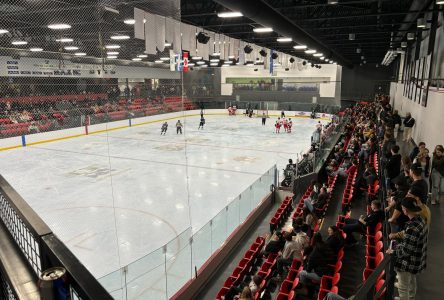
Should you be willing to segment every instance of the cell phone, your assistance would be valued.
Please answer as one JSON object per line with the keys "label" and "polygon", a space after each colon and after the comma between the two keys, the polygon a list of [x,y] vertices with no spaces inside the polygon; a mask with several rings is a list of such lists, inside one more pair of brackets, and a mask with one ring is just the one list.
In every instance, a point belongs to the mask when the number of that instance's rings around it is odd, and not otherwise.
{"label": "cell phone", "polygon": [[390,247],[389,248],[393,250],[396,249],[397,245],[397,242],[395,240],[391,240],[390,245]]}

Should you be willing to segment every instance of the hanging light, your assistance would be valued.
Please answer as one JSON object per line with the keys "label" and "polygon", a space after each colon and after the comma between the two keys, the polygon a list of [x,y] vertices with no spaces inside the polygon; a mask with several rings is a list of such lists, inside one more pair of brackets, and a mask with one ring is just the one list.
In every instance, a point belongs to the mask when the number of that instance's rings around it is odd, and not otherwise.
{"label": "hanging light", "polygon": [[82,52],[78,52],[73,54],[76,56],[86,56],[86,53]]}
{"label": "hanging light", "polygon": [[417,27],[420,28],[425,28],[426,26],[426,22],[424,18],[418,18],[417,21]]}
{"label": "hanging light", "polygon": [[130,39],[130,36],[124,35],[117,35],[109,37],[114,40],[123,40]]}
{"label": "hanging light", "polygon": [[75,46],[68,46],[64,47],[65,50],[72,51],[80,49],[79,48]]}
{"label": "hanging light", "polygon": [[141,58],[135,57],[137,58],[132,58],[133,61],[140,61],[143,59]]}
{"label": "hanging light", "polygon": [[297,45],[293,47],[294,49],[298,50],[302,50],[307,49],[307,46],[305,45]]}
{"label": "hanging light", "polygon": [[62,23],[58,24],[52,24],[48,25],[48,27],[49,29],[58,30],[70,29],[71,27],[71,25]]}
{"label": "hanging light", "polygon": [[125,18],[124,23],[130,25],[134,25],[136,22],[136,20],[132,19],[126,19]]}
{"label": "hanging light", "polygon": [[34,48],[33,48],[28,49],[32,52],[40,52],[44,50],[41,48],[36,47]]}
{"label": "hanging light", "polygon": [[217,17],[224,18],[230,18],[241,17],[244,15],[240,12],[221,12],[217,14],[219,16]]}
{"label": "hanging light", "polygon": [[282,38],[277,38],[277,42],[282,42],[280,43],[287,42],[291,42],[292,40],[292,38],[280,37]]}
{"label": "hanging light", "polygon": [[9,31],[5,29],[0,29],[0,34],[4,34],[9,33]]}
{"label": "hanging light", "polygon": [[317,52],[316,50],[306,50],[305,53],[308,54],[313,54]]}
{"label": "hanging light", "polygon": [[260,28],[254,28],[253,31],[257,33],[263,33],[272,32],[273,30],[272,28],[268,27],[262,27]]}
{"label": "hanging light", "polygon": [[108,49],[118,49],[122,46],[118,45],[106,45],[105,48]]}
{"label": "hanging light", "polygon": [[16,41],[12,41],[11,44],[14,45],[24,45],[28,44],[28,42],[23,40],[14,40]]}
{"label": "hanging light", "polygon": [[71,38],[59,38],[61,39],[56,39],[56,42],[66,43],[71,42],[73,42],[73,39]]}

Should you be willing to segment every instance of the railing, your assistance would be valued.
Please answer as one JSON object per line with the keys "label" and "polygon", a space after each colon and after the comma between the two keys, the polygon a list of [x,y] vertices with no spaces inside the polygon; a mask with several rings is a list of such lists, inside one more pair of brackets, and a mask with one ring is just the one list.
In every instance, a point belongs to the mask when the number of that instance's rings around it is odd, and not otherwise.
{"label": "railing", "polygon": [[277,168],[274,166],[262,175],[239,196],[233,200],[212,219],[196,232],[189,228],[182,232],[174,239],[158,249],[126,266],[99,279],[100,283],[110,292],[114,299],[169,299],[186,283],[199,275],[199,269],[203,267],[209,258],[217,252],[238,226],[242,224],[253,211],[270,192],[271,185],[276,184],[276,178]]}
{"label": "railing", "polygon": [[[111,299],[110,295],[103,288],[80,262],[75,257],[57,237],[53,234],[49,228],[18,193],[14,190],[4,178],[0,174],[0,219],[4,227],[8,232],[10,238],[21,252],[21,256],[32,271],[32,277],[36,283],[42,271],[55,266],[64,267],[69,275],[69,290],[71,299]],[[5,299],[14,299],[15,295],[14,288],[8,278],[9,275],[1,268],[0,273],[2,289],[9,296]]]}

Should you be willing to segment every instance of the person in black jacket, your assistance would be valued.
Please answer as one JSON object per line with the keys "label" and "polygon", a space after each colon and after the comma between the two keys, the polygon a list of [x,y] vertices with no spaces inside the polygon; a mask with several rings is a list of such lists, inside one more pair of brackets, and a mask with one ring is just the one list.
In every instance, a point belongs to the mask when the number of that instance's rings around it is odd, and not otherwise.
{"label": "person in black jacket", "polygon": [[345,242],[344,238],[338,227],[333,225],[333,226],[328,227],[328,237],[326,241],[326,244],[337,254],[343,246],[344,246]]}
{"label": "person in black jacket", "polygon": [[371,207],[372,211],[365,217],[361,215],[359,219],[353,219],[351,218],[345,219],[343,230],[346,234],[346,244],[353,244],[357,243],[356,239],[353,236],[352,232],[357,232],[362,234],[366,232],[366,227],[373,228],[379,223],[383,221],[385,216],[383,211],[381,209],[381,203],[375,199],[371,203]]}
{"label": "person in black jacket", "polygon": [[403,141],[410,141],[412,137],[412,128],[415,124],[415,119],[413,118],[412,117],[410,113],[407,113],[403,123],[404,125]]}
{"label": "person in black jacket", "polygon": [[[299,274],[299,280],[303,285],[307,284],[311,280],[316,281],[320,281],[322,276],[328,274],[330,267],[327,265],[334,263],[337,257],[331,248],[324,242],[320,233],[319,232],[314,235],[313,240],[313,246],[312,251],[309,251],[309,255],[306,257],[306,261],[305,268]],[[304,251],[304,254],[308,251]]]}
{"label": "person in black jacket", "polygon": [[391,181],[392,180],[397,177],[400,173],[401,165],[401,155],[398,153],[400,148],[398,145],[396,145],[392,147],[391,151],[391,155],[388,159],[385,165],[385,167],[387,175],[387,189],[392,189],[395,187],[394,186]]}
{"label": "person in black jacket", "polygon": [[395,127],[394,128],[394,136],[396,140],[399,130],[400,126],[401,128],[402,122],[401,117],[399,115],[397,110],[395,110],[392,115],[393,121]]}
{"label": "person in black jacket", "polygon": [[420,142],[417,146],[413,148],[409,155],[411,162],[413,162],[419,153],[420,153],[421,149],[425,149],[426,148],[426,144],[424,142]]}

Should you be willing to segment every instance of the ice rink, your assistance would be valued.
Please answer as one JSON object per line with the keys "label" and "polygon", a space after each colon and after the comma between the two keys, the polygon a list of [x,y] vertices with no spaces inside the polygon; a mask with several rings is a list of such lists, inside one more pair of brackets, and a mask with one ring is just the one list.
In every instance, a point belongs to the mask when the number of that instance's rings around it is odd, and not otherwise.
{"label": "ice rink", "polygon": [[98,278],[132,262],[160,247],[191,226],[193,232],[197,231],[258,178],[275,164],[282,170],[289,158],[296,158],[296,153],[304,152],[309,148],[311,135],[318,121],[304,118],[293,118],[293,133],[274,134],[275,117],[268,119],[266,126],[261,126],[261,118],[254,118],[207,115],[204,130],[198,130],[199,116],[181,119],[185,126],[183,135],[176,134],[174,125],[177,119],[168,120],[169,128],[165,136],[160,135],[161,122],[58,141],[0,152],[0,166],[2,174],[89,270]]}

